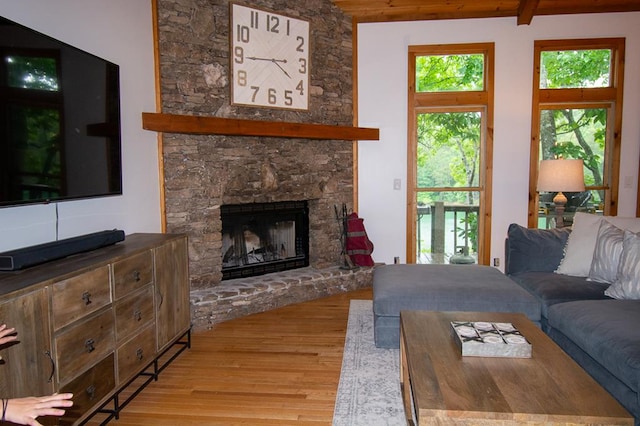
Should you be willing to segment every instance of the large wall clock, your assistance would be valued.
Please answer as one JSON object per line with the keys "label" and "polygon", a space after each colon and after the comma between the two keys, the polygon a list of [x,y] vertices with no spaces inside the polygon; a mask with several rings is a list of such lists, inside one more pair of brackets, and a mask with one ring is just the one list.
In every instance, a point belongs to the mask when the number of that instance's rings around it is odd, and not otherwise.
{"label": "large wall clock", "polygon": [[301,110],[308,110],[309,100],[309,21],[232,3],[231,8],[231,17],[230,44],[231,50],[232,104]]}

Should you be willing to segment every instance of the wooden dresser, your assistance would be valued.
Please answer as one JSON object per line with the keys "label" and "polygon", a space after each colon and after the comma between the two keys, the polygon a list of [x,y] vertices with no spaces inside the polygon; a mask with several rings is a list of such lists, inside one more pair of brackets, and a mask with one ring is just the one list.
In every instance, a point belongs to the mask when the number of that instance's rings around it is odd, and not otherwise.
{"label": "wooden dresser", "polygon": [[[14,272],[0,272],[0,322],[17,329],[19,343],[11,343],[0,349],[0,395],[6,398],[49,394],[55,392],[74,392],[74,407],[61,419],[40,418],[48,424],[80,424],[99,410],[109,418],[118,416],[119,411],[138,393],[121,402],[118,394],[130,385],[143,387],[158,376],[159,372],[184,349],[190,346],[190,319],[187,238],[182,235],[154,234],[134,234],[126,237],[124,241],[114,245]],[[173,355],[163,364],[158,361],[171,349]],[[139,377],[145,377],[141,384],[137,383]]]}

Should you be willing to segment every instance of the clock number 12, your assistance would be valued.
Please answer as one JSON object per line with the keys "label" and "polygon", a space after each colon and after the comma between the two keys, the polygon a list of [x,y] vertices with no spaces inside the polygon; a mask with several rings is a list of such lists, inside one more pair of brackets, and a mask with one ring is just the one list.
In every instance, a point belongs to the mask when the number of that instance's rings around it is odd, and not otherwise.
{"label": "clock number 12", "polygon": [[[270,32],[276,33],[280,33],[280,17],[268,14],[266,16],[266,30]],[[254,29],[259,29],[260,15],[258,11],[251,10],[250,15],[250,27]],[[286,35],[289,36],[290,34],[290,20],[286,19]]]}

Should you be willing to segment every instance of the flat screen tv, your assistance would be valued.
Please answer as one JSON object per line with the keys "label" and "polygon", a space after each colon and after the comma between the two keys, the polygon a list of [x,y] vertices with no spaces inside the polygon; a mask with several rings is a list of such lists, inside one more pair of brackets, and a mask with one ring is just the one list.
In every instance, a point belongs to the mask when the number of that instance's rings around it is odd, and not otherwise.
{"label": "flat screen tv", "polygon": [[97,197],[122,194],[120,114],[119,69],[117,65],[0,16],[0,207]]}

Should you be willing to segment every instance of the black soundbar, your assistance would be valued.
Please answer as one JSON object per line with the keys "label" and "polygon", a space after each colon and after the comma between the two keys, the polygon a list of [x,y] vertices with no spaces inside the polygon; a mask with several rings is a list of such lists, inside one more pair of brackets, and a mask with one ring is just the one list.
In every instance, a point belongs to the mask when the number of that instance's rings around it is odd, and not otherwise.
{"label": "black soundbar", "polygon": [[0,271],[13,271],[51,261],[75,254],[89,251],[114,244],[125,239],[125,233],[121,230],[107,230],[70,238],[4,252],[0,254]]}

